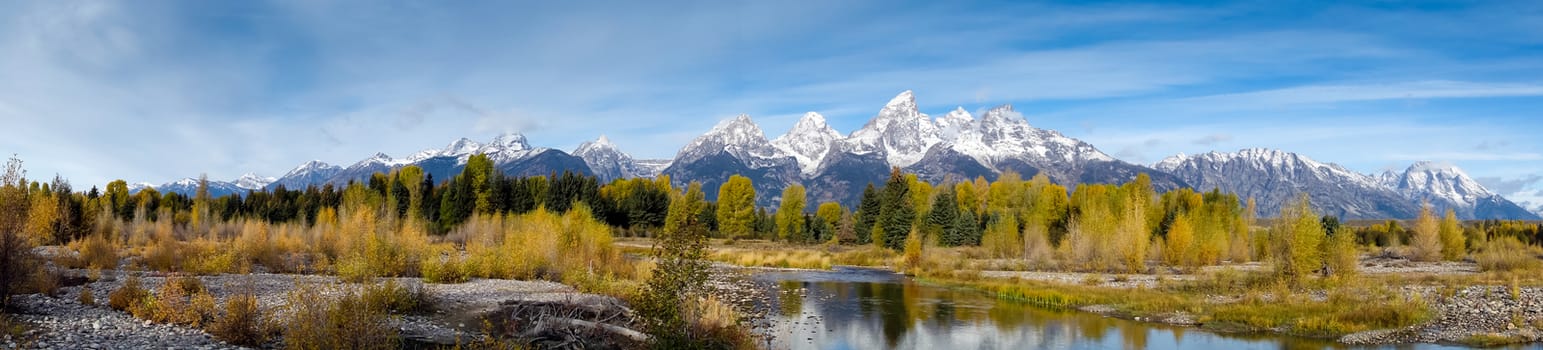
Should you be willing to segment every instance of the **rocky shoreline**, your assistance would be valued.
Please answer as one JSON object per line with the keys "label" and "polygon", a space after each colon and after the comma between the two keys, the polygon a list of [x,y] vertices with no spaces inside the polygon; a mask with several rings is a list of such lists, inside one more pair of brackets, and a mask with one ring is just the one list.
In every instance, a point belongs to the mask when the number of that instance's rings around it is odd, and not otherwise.
{"label": "rocky shoreline", "polygon": [[[81,285],[63,287],[55,297],[33,294],[13,296],[13,312],[7,316],[31,328],[18,339],[0,339],[0,349],[242,349],[216,339],[203,330],[184,326],[152,323],[105,306],[108,294],[122,286],[124,279],[133,274],[141,279],[142,286],[152,290],[160,287],[167,275],[163,273],[104,271],[99,278]],[[617,305],[615,298],[578,292],[569,286],[553,282],[476,279],[460,284],[422,284],[418,278],[398,278],[399,283],[423,285],[434,310],[430,314],[393,317],[393,326],[401,332],[401,338],[412,343],[452,345],[477,341],[485,334],[481,318],[508,305],[522,303],[558,303],[578,305]],[[229,296],[249,292],[255,294],[260,308],[269,313],[281,309],[289,291],[302,284],[348,285],[331,276],[264,274],[198,276],[207,290],[221,305]],[[78,302],[81,291],[89,287],[98,305],[85,305]],[[87,272],[83,270],[65,271],[66,276],[84,277]],[[276,347],[279,343],[269,343],[264,348]]]}

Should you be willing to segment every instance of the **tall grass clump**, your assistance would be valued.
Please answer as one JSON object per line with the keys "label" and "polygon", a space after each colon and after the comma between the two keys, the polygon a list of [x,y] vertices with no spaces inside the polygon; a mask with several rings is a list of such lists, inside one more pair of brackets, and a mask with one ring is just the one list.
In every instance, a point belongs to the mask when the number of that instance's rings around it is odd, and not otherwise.
{"label": "tall grass clump", "polygon": [[1487,241],[1473,257],[1483,271],[1499,271],[1503,272],[1535,270],[1543,268],[1543,262],[1540,262],[1538,249],[1521,242],[1516,237],[1504,236]]}
{"label": "tall grass clump", "polygon": [[284,314],[278,322],[286,349],[396,349],[399,342],[399,332],[389,323],[389,314],[380,305],[367,302],[361,290],[345,287],[326,288],[307,284],[298,286],[287,295]]}

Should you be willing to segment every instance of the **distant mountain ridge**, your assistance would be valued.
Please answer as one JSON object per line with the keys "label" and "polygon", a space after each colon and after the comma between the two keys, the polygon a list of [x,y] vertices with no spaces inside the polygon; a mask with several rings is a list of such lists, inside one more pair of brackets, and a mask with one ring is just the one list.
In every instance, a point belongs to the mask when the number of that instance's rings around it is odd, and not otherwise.
{"label": "distant mountain ridge", "polygon": [[[380,153],[345,167],[313,161],[302,164],[277,179],[242,179],[218,183],[218,191],[283,187],[291,189],[364,180],[376,172],[388,172],[410,164],[420,166],[438,182],[458,174],[472,154],[487,154],[498,169],[512,175],[542,175],[569,170],[598,177],[602,180],[667,175],[678,186],[694,181],[702,182],[709,198],[716,198],[716,188],[734,174],[750,177],[757,188],[759,205],[774,206],[783,188],[794,183],[807,186],[811,202],[836,201],[854,207],[864,185],[883,182],[891,168],[901,168],[931,182],[995,177],[1012,171],[1025,178],[1040,174],[1068,187],[1082,183],[1122,183],[1146,173],[1160,192],[1189,186],[1202,191],[1216,188],[1256,199],[1261,216],[1270,216],[1299,193],[1307,193],[1322,212],[1348,219],[1414,217],[1424,200],[1441,210],[1452,208],[1461,218],[1539,219],[1536,214],[1484,188],[1455,166],[1419,161],[1402,172],[1367,175],[1290,152],[1260,148],[1169,157],[1149,166],[1118,160],[1086,142],[1032,125],[1009,104],[984,110],[978,117],[960,106],[935,118],[921,112],[912,91],[904,91],[892,98],[864,126],[844,135],[830,126],[823,115],[808,111],[787,132],[770,139],[748,114],[724,120],[683,146],[671,160],[635,159],[605,136],[581,144],[571,152],[531,146],[523,134],[505,132],[485,144],[462,137],[441,148],[430,148],[399,159]],[[186,190],[185,180],[161,185],[157,190],[178,192]]]}

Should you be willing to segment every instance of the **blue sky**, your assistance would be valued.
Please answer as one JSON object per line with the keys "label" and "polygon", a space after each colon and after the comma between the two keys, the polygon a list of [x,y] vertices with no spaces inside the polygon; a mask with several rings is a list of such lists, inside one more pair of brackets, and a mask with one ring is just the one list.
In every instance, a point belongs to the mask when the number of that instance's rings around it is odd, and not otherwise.
{"label": "blue sky", "polygon": [[924,113],[939,115],[959,105],[972,111],[1010,102],[1033,124],[1081,138],[1122,159],[1147,165],[1173,153],[1261,147],[1281,148],[1371,174],[1425,159],[1453,163],[1514,200],[1543,203],[1543,2],[1375,2],[1314,5],[1276,1],[1224,3],[1079,3],[839,1],[554,2],[144,1],[0,1],[0,152],[19,154],[35,179],[61,173],[82,188],[116,179],[159,183],[203,173],[225,180],[249,171],[274,177],[311,158],[346,165],[379,151],[399,157],[465,136],[484,141],[504,131],[524,132],[535,145],[568,149],[603,133],[639,158],[669,158],[685,143],[723,118],[748,112],[775,138],[807,110],[821,112],[844,134],[860,126],[897,92],[914,89]]}

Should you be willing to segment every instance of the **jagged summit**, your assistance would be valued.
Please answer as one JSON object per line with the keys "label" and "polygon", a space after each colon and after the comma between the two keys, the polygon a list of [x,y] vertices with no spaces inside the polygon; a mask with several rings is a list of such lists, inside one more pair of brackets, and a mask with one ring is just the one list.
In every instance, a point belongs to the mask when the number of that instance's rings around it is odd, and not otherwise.
{"label": "jagged summit", "polygon": [[1249,148],[1233,152],[1212,152],[1196,155],[1175,155],[1157,162],[1153,167],[1177,176],[1201,191],[1215,189],[1235,193],[1244,198],[1253,197],[1258,202],[1258,215],[1271,216],[1296,198],[1299,193],[1307,194],[1315,207],[1326,214],[1348,219],[1409,218],[1418,212],[1418,207],[1395,191],[1379,184],[1370,176],[1352,171],[1333,163],[1323,163],[1295,153],[1263,148]]}
{"label": "jagged summit", "polygon": [[254,173],[248,172],[234,181],[235,186],[243,189],[258,190],[265,188],[267,185],[277,181],[277,178],[271,177],[265,177],[259,176]]}
{"label": "jagged summit", "polygon": [[507,132],[493,139],[490,145],[500,147],[509,150],[525,150],[531,148],[523,134],[511,132]]}
{"label": "jagged summit", "polygon": [[658,175],[658,170],[640,166],[636,160],[628,154],[622,151],[603,134],[597,140],[583,142],[573,151],[571,155],[581,158],[594,173],[598,177],[605,181],[620,178],[643,177],[653,177]]}
{"label": "jagged summit", "polygon": [[808,175],[814,173],[819,165],[819,161],[823,159],[834,143],[842,138],[841,134],[828,125],[824,116],[815,112],[807,112],[789,131],[771,142],[773,146],[795,158],[802,173]]}
{"label": "jagged summit", "polygon": [[698,137],[678,152],[675,163],[696,161],[720,152],[727,152],[742,162],[758,167],[771,166],[787,156],[771,145],[761,128],[746,114],[740,114],[734,118],[722,121],[706,133]]}

